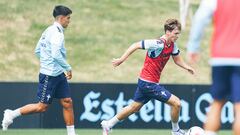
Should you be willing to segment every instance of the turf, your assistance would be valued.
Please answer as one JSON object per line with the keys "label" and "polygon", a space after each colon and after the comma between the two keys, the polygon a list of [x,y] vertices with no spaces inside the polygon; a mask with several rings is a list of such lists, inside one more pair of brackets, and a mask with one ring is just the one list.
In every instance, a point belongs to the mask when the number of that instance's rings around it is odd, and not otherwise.
{"label": "turf", "polygon": [[[0,131],[0,135],[66,135],[66,130],[64,129],[11,129],[6,132]],[[127,129],[129,130],[121,129],[122,130],[116,129],[115,131],[114,129],[110,135],[171,135],[171,134],[170,130],[162,130],[144,129]],[[77,129],[77,131],[76,131],[78,135],[101,135],[102,131],[98,129]],[[224,130],[224,131],[219,132],[219,134],[217,135],[230,135],[231,133],[231,131]]]}

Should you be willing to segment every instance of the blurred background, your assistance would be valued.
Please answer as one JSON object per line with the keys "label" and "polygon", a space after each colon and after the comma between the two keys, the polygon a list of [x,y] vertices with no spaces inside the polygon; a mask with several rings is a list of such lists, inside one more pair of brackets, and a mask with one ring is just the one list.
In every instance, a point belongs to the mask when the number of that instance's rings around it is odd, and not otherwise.
{"label": "blurred background", "polygon": [[[138,51],[119,67],[114,69],[111,64],[111,60],[120,56],[126,50],[128,46],[137,41],[144,39],[149,39],[156,38],[164,34],[163,27],[165,20],[169,18],[175,18],[180,19],[179,4],[178,0],[111,0],[53,0],[49,1],[45,0],[1,0],[0,3],[0,58],[0,74],[1,76],[0,81],[25,81],[36,82],[38,78],[39,64],[38,60],[33,53],[37,42],[45,28],[53,22],[52,10],[55,5],[60,4],[69,6],[73,11],[71,22],[65,33],[65,37],[68,60],[73,69],[73,78],[70,82],[116,82],[131,83],[136,82],[145,57],[145,51]],[[203,51],[205,51],[201,57],[202,59],[196,68],[197,74],[195,77],[187,73],[178,67],[170,60],[162,74],[161,83],[196,84],[210,84],[210,70],[207,59],[209,55],[208,48],[211,31],[211,25],[206,30],[202,44]],[[188,15],[186,21],[186,26],[177,42],[177,43],[185,60],[186,52],[186,43],[188,39],[189,29],[191,25],[191,20]],[[193,14],[198,6],[200,0],[192,0],[190,3],[190,10]]]}

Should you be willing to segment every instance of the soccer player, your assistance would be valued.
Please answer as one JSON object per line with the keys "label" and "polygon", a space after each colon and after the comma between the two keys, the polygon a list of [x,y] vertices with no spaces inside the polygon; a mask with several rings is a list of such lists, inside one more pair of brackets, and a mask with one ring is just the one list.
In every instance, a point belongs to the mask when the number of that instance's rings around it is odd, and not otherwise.
{"label": "soccer player", "polygon": [[190,34],[189,41],[187,46],[188,50],[188,57],[191,63],[195,63],[199,57],[199,49],[200,43],[204,28],[213,18],[213,25],[214,29],[211,46],[211,58],[210,62],[212,69],[212,87],[210,92],[214,100],[213,101],[210,106],[209,112],[207,114],[207,118],[204,124],[204,128],[206,131],[206,135],[217,135],[217,131],[220,129],[221,123],[221,114],[222,108],[227,101],[231,101],[234,105],[234,113],[235,119],[232,127],[234,135],[240,135],[240,51],[240,24],[239,26],[240,18],[240,0],[203,0],[202,1],[194,17]]}
{"label": "soccer player", "polygon": [[132,53],[139,49],[147,50],[145,61],[141,72],[139,77],[138,84],[133,100],[134,102],[127,106],[123,108],[124,109],[108,121],[102,121],[101,125],[103,129],[103,135],[107,135],[113,126],[130,115],[140,110],[142,106],[146,103],[151,99],[155,99],[160,101],[166,103],[171,106],[172,133],[174,135],[184,135],[185,131],[180,128],[178,122],[181,105],[179,98],[172,94],[159,83],[161,73],[165,65],[171,56],[176,64],[186,70],[192,74],[194,74],[194,69],[186,64],[180,56],[180,52],[175,42],[178,38],[181,31],[181,25],[178,20],[174,19],[168,19],[165,23],[164,28],[165,34],[159,38],[155,39],[149,39],[140,41],[132,44],[120,58],[113,59],[112,63],[114,67],[116,67],[123,63]]}
{"label": "soccer player", "polygon": [[66,50],[64,46],[65,42],[64,41],[64,28],[67,28],[70,22],[70,16],[72,13],[71,9],[65,6],[59,5],[54,8],[53,12],[53,16],[55,19],[54,23],[45,30],[42,35],[37,44],[35,51],[36,56],[40,59],[40,65],[39,82],[37,95],[38,97],[38,103],[29,104],[19,108],[15,110],[8,109],[4,111],[4,116],[2,122],[2,129],[7,130],[9,125],[12,124],[14,119],[19,116],[24,115],[35,113],[39,113],[43,112],[47,110],[48,106],[52,102],[53,98],[58,98],[63,108],[63,115],[65,122],[67,130],[68,135],[75,135],[73,105],[72,100],[70,96],[70,92],[69,85],[67,79],[72,79],[72,70],[71,66],[67,63],[66,58]]}

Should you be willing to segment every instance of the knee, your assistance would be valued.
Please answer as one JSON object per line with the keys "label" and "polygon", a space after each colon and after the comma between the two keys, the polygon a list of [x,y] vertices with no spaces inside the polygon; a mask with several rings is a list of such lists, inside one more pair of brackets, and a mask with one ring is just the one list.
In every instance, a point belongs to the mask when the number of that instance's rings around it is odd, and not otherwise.
{"label": "knee", "polygon": [[73,104],[73,102],[71,98],[66,98],[62,100],[62,105],[65,109],[69,109],[72,108]]}
{"label": "knee", "polygon": [[47,105],[39,104],[37,104],[37,110],[35,111],[40,112],[45,112],[47,109]]}
{"label": "knee", "polygon": [[140,108],[136,106],[130,106],[130,109],[132,113],[134,113],[139,112]]}
{"label": "knee", "polygon": [[141,109],[135,108],[131,111],[134,113],[140,112],[138,111]]}
{"label": "knee", "polygon": [[179,110],[181,107],[181,103],[180,99],[176,97],[174,100],[173,105],[173,107]]}

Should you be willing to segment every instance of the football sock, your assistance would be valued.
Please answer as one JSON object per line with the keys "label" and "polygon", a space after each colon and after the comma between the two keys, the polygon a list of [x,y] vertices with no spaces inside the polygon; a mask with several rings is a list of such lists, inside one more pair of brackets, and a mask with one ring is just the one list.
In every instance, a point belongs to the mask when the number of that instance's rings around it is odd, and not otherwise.
{"label": "football sock", "polygon": [[111,128],[117,123],[120,121],[118,119],[115,115],[113,118],[108,121],[108,124],[110,127]]}
{"label": "football sock", "polygon": [[67,130],[67,134],[70,135],[76,135],[75,132],[74,125],[70,125],[72,126],[66,126]]}
{"label": "football sock", "polygon": [[12,114],[11,114],[13,118],[14,119],[19,116],[21,116],[20,109],[20,108],[17,109],[12,111]]}
{"label": "football sock", "polygon": [[217,133],[213,131],[205,131],[205,134],[208,135],[217,135]]}
{"label": "football sock", "polygon": [[175,131],[179,130],[180,129],[178,123],[176,123],[172,122],[172,130]]}

